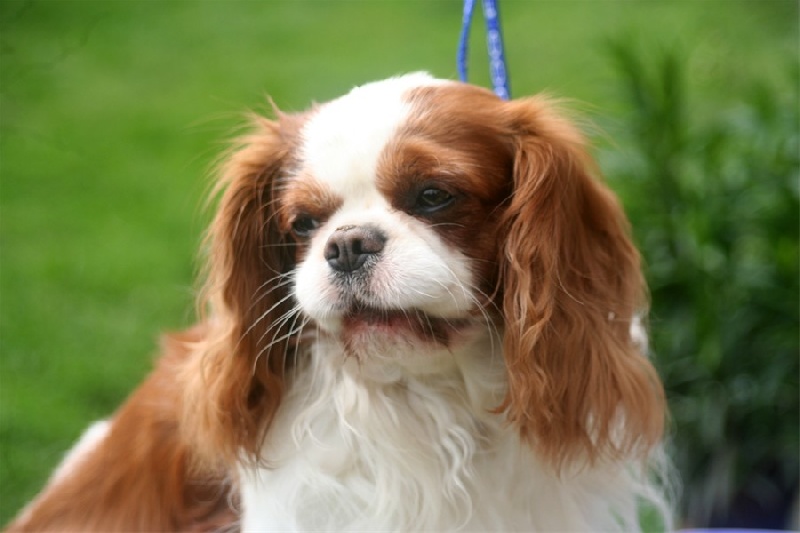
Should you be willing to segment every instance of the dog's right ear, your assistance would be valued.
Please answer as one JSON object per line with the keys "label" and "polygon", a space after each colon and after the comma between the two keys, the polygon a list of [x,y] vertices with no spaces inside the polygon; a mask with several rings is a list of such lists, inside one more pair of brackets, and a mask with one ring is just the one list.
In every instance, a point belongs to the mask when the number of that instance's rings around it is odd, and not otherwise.
{"label": "dog's right ear", "polygon": [[206,239],[207,255],[206,279],[200,299],[201,313],[207,314],[208,336],[196,346],[195,355],[183,374],[185,395],[183,427],[201,455],[213,461],[236,461],[248,457],[255,460],[267,428],[279,405],[284,387],[284,374],[293,361],[292,318],[294,307],[290,291],[290,274],[295,266],[295,246],[291,238],[281,233],[276,219],[282,178],[293,157],[293,147],[302,118],[281,113],[276,121],[254,117],[254,131],[241,139],[221,168],[215,193],[222,195]]}

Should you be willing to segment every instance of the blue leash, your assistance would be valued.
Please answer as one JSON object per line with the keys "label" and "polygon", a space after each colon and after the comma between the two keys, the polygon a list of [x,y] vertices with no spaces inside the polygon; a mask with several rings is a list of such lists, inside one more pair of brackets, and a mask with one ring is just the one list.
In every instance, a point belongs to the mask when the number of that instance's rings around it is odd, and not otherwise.
{"label": "blue leash", "polygon": [[[490,67],[490,75],[495,94],[506,100],[510,99],[509,83],[505,59],[503,43],[496,0],[482,0],[484,16],[486,20],[487,32],[487,42]],[[464,0],[464,6],[462,26],[457,54],[457,64],[460,81],[467,82],[467,62],[469,33],[474,5],[474,0]]]}

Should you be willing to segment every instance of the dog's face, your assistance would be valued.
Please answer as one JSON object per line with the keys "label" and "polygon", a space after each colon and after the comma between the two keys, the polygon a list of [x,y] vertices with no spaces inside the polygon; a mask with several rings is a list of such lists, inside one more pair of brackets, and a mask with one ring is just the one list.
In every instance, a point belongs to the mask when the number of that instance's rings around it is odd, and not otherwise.
{"label": "dog's face", "polygon": [[[397,353],[405,357],[452,348],[489,328],[497,313],[493,299],[497,283],[498,223],[511,190],[510,178],[513,161],[510,139],[486,125],[498,101],[485,91],[469,86],[445,84],[419,75],[367,85],[310,113],[299,132],[294,157],[296,164],[281,180],[278,214],[281,231],[292,236],[298,244],[293,288],[299,309],[327,334],[341,341],[347,350],[358,357],[369,357],[371,351],[382,354]],[[448,107],[458,100],[473,102],[455,113]]]}
{"label": "dog's face", "polygon": [[545,97],[504,102],[485,89],[417,74],[364,85],[343,97],[300,114],[255,119],[256,129],[228,159],[219,185],[224,192],[209,234],[210,248],[206,299],[214,314],[194,381],[188,384],[187,424],[215,457],[240,458],[242,449],[254,456],[285,391],[287,371],[311,351],[302,348],[332,341],[349,355],[378,364],[388,353],[395,361],[450,353],[478,336],[496,333],[506,370],[507,396],[499,408],[545,460],[557,465],[570,458],[627,454],[647,449],[660,438],[663,421],[663,393],[654,370],[631,337],[632,322],[647,307],[638,253],[630,241],[628,223],[613,194],[596,178],[580,134]]}

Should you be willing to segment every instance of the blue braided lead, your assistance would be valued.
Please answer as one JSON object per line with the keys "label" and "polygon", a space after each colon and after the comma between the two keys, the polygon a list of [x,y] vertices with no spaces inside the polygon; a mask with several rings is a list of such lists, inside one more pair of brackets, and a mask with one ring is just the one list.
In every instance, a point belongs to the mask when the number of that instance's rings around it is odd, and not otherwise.
{"label": "blue braided lead", "polygon": [[[505,59],[503,42],[496,0],[483,0],[483,8],[487,29],[487,42],[491,80],[495,94],[506,100],[510,98],[509,82]],[[460,80],[467,82],[467,57],[469,33],[474,5],[474,0],[465,0],[463,13],[462,26],[457,55],[457,64]]]}
{"label": "blue braided lead", "polygon": [[483,7],[487,28],[487,42],[490,65],[490,73],[494,92],[500,97],[506,100],[510,99],[510,91],[505,59],[503,41],[500,26],[498,10],[496,0],[483,0]]}
{"label": "blue braided lead", "polygon": [[463,82],[467,82],[467,64],[468,48],[469,34],[474,4],[474,0],[464,0],[462,26],[457,53],[457,66],[459,74],[459,79]]}

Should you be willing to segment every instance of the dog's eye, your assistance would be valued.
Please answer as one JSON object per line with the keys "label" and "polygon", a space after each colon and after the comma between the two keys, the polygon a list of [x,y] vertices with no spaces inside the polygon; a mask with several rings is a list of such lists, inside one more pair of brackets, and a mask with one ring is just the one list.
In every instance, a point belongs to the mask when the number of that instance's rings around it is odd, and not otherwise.
{"label": "dog's eye", "polygon": [[292,231],[296,236],[304,238],[310,236],[320,225],[318,220],[308,215],[298,215],[292,223]]}
{"label": "dog's eye", "polygon": [[441,189],[433,188],[428,188],[421,191],[418,196],[416,202],[416,207],[419,212],[427,214],[435,212],[448,206],[453,203],[454,199],[453,195]]}

